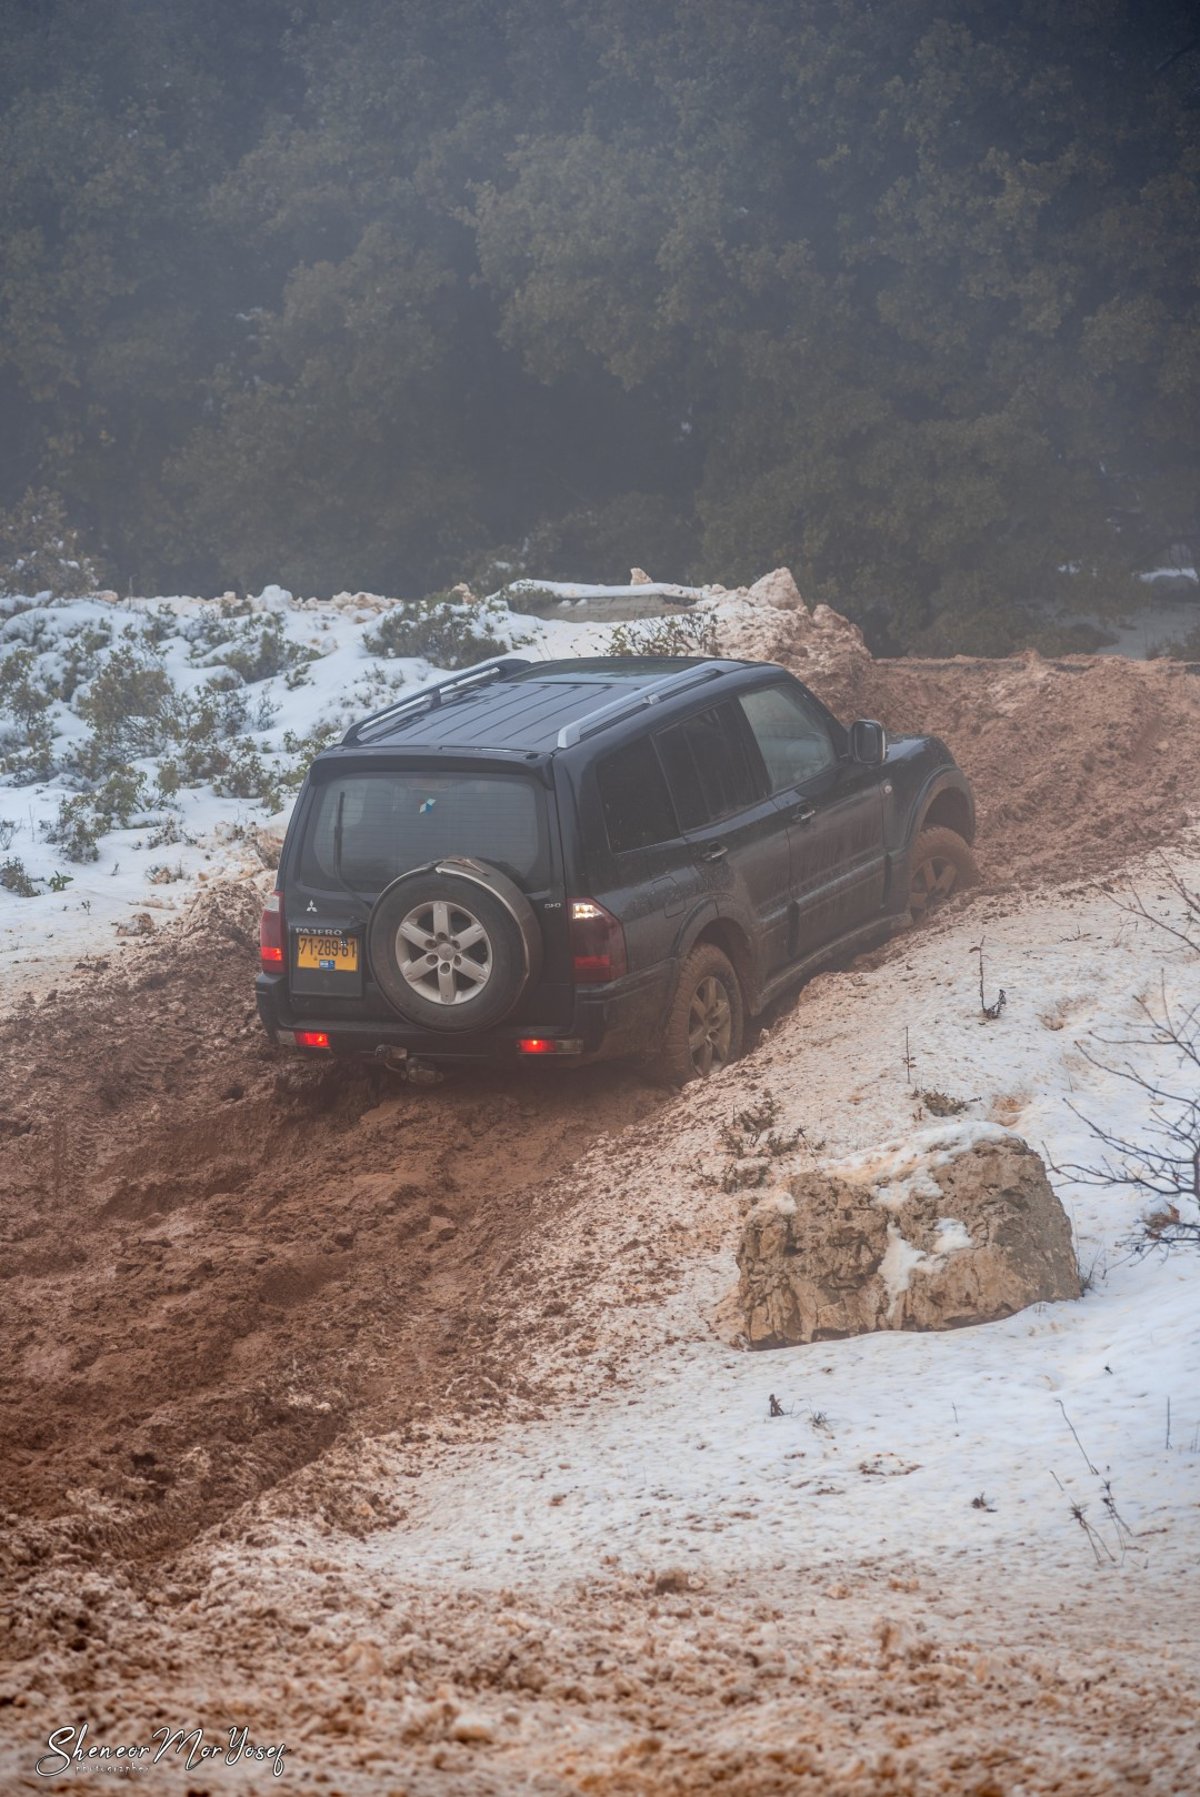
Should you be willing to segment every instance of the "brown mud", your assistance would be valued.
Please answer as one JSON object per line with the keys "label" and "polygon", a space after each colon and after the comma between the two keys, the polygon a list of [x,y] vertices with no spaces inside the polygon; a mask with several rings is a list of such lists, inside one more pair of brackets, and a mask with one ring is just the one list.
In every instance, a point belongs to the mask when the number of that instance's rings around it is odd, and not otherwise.
{"label": "brown mud", "polygon": [[[347,1445],[436,1431],[440,1418],[536,1403],[510,1301],[538,1187],[608,1135],[615,1166],[637,1152],[615,1138],[630,1125],[670,1129],[662,1098],[628,1068],[459,1075],[432,1089],[398,1083],[388,1074],[288,1062],[265,1043],[252,1010],[258,892],[250,880],[207,890],[184,919],[109,968],[102,945],[59,989],[0,1018],[0,1565],[9,1596],[0,1659],[19,1669],[0,1688],[0,1734],[29,1737],[28,1691],[74,1693],[80,1704],[121,1713],[166,1642],[179,1640],[173,1689],[208,1687],[210,1659],[231,1623],[205,1613],[195,1559],[244,1534],[246,1500],[285,1486],[322,1526],[364,1535],[398,1514],[384,1481],[347,1473]],[[807,677],[839,715],[877,715],[895,732],[930,730],[945,738],[976,785],[983,878],[992,889],[1115,876],[1132,853],[1170,845],[1200,800],[1200,677],[1176,665],[1101,659],[876,663],[855,653]],[[532,1789],[653,1790],[964,1790],[1005,1793],[1011,1780],[923,1783],[931,1768],[898,1738],[877,1780],[836,1782],[815,1763],[771,1759],[769,1744],[692,1750],[670,1731],[688,1726],[676,1695],[621,1703],[621,1677],[641,1692],[644,1671],[625,1657],[587,1714],[626,1737],[626,1751],[590,1781],[526,1755]],[[464,1600],[448,1600],[441,1620],[409,1593],[416,1672],[456,1690],[456,1630],[486,1627]],[[252,1662],[272,1654],[297,1677],[305,1648],[281,1620],[273,1633],[234,1631]],[[440,1713],[406,1738],[457,1760],[448,1696]],[[1063,1775],[1062,1792],[1152,1788]],[[587,1604],[562,1625],[566,1642],[588,1639]],[[775,652],[806,676],[804,647],[785,638]],[[419,1789],[406,1776],[372,1781],[345,1789]],[[517,1783],[438,1785],[427,1788],[515,1790]],[[377,1671],[389,1650],[375,1642],[363,1663]],[[621,1656],[642,1652],[623,1620]],[[968,1665],[958,1683],[979,1703]],[[304,1482],[326,1460],[335,1476]]]}

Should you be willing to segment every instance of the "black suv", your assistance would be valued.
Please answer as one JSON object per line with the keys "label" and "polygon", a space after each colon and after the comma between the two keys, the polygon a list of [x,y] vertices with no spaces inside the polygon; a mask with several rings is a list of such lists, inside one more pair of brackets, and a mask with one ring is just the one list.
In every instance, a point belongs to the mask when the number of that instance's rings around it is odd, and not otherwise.
{"label": "black suv", "polygon": [[260,1018],[276,1043],[309,1051],[424,1059],[640,1056],[677,1084],[737,1058],[748,1019],[827,960],[869,943],[973,876],[974,801],[967,781],[943,743],[929,736],[888,742],[881,724],[861,720],[846,730],[802,684],[778,665],[725,660],[622,658],[533,663],[507,655],[439,681],[359,723],[313,763],[297,802],[261,930]]}

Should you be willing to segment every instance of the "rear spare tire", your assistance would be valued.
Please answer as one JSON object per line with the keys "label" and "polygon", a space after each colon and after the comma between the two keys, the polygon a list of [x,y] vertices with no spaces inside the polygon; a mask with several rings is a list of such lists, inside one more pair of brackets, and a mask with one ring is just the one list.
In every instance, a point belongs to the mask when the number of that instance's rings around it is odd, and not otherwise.
{"label": "rear spare tire", "polygon": [[488,1029],[506,1018],[540,967],[541,940],[536,918],[527,898],[508,877],[490,865],[465,859],[450,859],[400,876],[377,898],[367,928],[368,957],[374,978],[391,1006],[408,1021],[423,1028],[453,1033]]}

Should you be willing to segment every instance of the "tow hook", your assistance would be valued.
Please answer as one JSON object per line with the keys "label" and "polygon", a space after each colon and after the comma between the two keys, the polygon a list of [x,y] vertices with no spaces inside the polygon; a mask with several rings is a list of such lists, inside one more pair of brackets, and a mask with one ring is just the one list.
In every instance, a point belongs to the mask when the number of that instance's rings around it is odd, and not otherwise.
{"label": "tow hook", "polygon": [[447,1075],[429,1063],[409,1054],[408,1050],[388,1045],[379,1045],[375,1052],[375,1059],[389,1070],[397,1074],[411,1084],[436,1085],[443,1082]]}

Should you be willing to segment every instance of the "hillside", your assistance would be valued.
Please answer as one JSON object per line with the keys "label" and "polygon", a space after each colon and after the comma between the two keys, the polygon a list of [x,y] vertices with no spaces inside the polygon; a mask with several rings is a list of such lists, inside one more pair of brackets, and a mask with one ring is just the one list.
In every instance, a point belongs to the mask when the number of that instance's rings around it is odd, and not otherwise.
{"label": "hillside", "polygon": [[[299,605],[274,590],[193,659],[213,610],[196,600],[25,607],[2,642],[64,661],[84,631],[113,626],[88,676],[46,708],[48,777],[0,796],[26,819],[13,841],[39,894],[0,893],[0,952],[9,1002],[0,1024],[0,1189],[6,1300],[0,1561],[12,1607],[0,1765],[7,1790],[40,1789],[30,1745],[78,1715],[109,1741],[145,1739],[148,1715],[217,1733],[225,1716],[288,1748],[283,1790],[658,1793],[1117,1793],[1191,1791],[1200,1708],[1195,1662],[1199,1436],[1196,1254],[1131,1254],[1142,1206],[1131,1191],[1056,1178],[1089,1287],[1082,1300],[947,1334],[874,1335],[755,1355],[724,1346],[707,1320],[728,1286],[764,1115],[778,1138],[765,1178],[974,1125],[1015,1130],[1057,1166],[1096,1159],[1088,1118],[1139,1138],[1149,1122],[1142,1094],[1099,1065],[1160,990],[1195,1004],[1198,961],[1126,903],[1178,922],[1167,870],[1200,885],[1200,680],[1183,665],[1118,660],[874,661],[843,619],[708,591],[682,617],[729,653],[778,656],[837,710],[943,735],[977,786],[984,883],[928,926],[811,983],[745,1060],[705,1087],[665,1098],[625,1068],[462,1075],[430,1089],[278,1060],[251,1013],[256,916],[291,779],[313,730],[429,665],[364,650],[387,612],[364,596]],[[133,770],[146,805],[96,835],[97,860],[69,863],[39,828],[80,792],[71,757],[106,736],[88,693],[131,631],[177,695],[218,677],[268,622],[281,668],[226,687],[264,721],[214,738],[257,791],[226,793],[227,767],[164,795],[160,773],[187,730],[161,686]],[[546,655],[604,647],[612,626],[492,610],[475,614]],[[165,1789],[241,1789],[254,1768],[171,1766]],[[981,1019],[976,949],[1007,1008]],[[147,877],[167,854],[179,877]]]}

